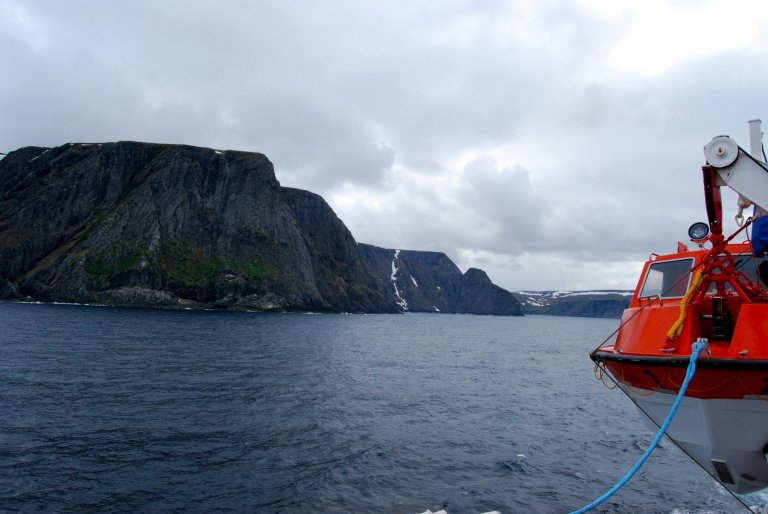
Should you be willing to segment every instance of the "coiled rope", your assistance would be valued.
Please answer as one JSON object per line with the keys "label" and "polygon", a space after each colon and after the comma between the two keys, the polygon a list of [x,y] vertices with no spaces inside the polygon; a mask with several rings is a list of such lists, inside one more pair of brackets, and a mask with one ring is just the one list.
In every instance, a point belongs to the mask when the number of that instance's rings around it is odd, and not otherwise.
{"label": "coiled rope", "polygon": [[574,511],[570,514],[582,514],[591,510],[601,504],[623,487],[636,473],[648,458],[652,452],[658,445],[675,415],[683,398],[689,383],[694,375],[696,367],[696,361],[700,353],[707,346],[707,339],[701,338],[692,344],[692,351],[684,381],[681,386],[678,394],[664,422],[651,443],[644,453],[631,469],[611,489],[588,505],[576,511]]}

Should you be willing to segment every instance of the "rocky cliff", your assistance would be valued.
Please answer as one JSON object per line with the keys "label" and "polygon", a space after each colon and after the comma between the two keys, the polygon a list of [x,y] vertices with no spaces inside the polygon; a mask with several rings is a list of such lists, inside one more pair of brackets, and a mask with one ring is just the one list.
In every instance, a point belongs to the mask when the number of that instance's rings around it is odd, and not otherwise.
{"label": "rocky cliff", "polygon": [[518,316],[522,315],[521,306],[511,293],[493,284],[483,270],[471,268],[463,275],[458,268],[444,253],[386,249],[361,243],[360,250],[372,273],[376,278],[379,288],[384,291],[389,301],[403,311],[422,312],[444,312]]}
{"label": "rocky cliff", "polygon": [[26,147],[8,154],[0,163],[0,298],[166,307],[216,307],[240,309],[375,312],[396,312],[400,310],[371,268],[351,234],[320,195],[280,186],[268,158],[258,153],[214,150],[189,146],[120,142],[100,144],[69,144],[54,148]]}
{"label": "rocky cliff", "polygon": [[[4,281],[4,296],[26,296],[46,301],[67,301],[133,305],[238,307],[268,310],[347,310],[375,312],[395,311],[365,273],[358,256],[354,239],[322,199],[309,193],[282,188],[276,180],[271,163],[261,154],[207,149],[185,146],[121,142],[98,145],[71,144],[56,148],[25,148],[11,153],[0,162],[0,276]],[[314,220],[312,230],[307,230],[309,218]]]}

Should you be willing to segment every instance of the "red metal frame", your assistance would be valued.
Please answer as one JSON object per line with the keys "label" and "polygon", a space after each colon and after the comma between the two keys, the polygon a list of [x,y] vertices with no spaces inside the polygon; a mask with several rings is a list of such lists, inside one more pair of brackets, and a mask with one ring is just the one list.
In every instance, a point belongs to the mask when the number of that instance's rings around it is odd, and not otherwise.
{"label": "red metal frame", "polygon": [[723,235],[722,228],[722,204],[720,187],[717,183],[717,175],[714,167],[710,166],[702,167],[706,206],[711,233],[708,238],[712,247],[697,265],[705,276],[704,282],[692,299],[695,302],[702,299],[709,288],[709,284],[715,283],[717,289],[716,295],[722,297],[726,296],[725,286],[727,282],[745,301],[751,302],[768,300],[766,294],[759,285],[754,283],[743,273],[735,269],[735,261],[733,256],[727,248],[727,243],[748,226],[749,221],[726,240]]}

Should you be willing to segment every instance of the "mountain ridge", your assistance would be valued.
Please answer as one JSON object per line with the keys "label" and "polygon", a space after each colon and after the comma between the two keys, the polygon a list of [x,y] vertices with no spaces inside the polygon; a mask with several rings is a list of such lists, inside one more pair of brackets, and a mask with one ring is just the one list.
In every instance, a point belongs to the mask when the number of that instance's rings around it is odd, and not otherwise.
{"label": "mountain ridge", "polygon": [[518,299],[525,314],[534,314],[579,317],[615,318],[620,318],[623,312],[628,306],[634,292],[627,290],[588,290],[586,291],[515,291],[511,293]]}

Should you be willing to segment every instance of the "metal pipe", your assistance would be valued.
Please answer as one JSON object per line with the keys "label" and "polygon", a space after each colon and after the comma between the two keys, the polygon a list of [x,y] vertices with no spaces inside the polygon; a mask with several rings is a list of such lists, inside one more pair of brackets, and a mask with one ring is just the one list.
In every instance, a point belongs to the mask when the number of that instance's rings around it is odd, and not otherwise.
{"label": "metal pipe", "polygon": [[749,120],[750,144],[750,153],[755,159],[761,162],[765,162],[763,155],[762,142],[761,119]]}

